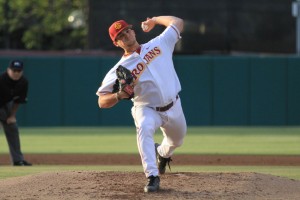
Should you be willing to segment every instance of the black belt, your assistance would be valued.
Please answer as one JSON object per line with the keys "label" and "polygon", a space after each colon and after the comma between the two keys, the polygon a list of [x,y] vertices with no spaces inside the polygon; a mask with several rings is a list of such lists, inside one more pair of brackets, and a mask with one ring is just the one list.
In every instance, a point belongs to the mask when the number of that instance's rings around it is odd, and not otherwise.
{"label": "black belt", "polygon": [[[156,111],[163,112],[164,112],[170,109],[174,104],[173,100],[171,103],[163,107],[156,107]],[[176,100],[177,100],[179,96],[177,94],[176,96]]]}

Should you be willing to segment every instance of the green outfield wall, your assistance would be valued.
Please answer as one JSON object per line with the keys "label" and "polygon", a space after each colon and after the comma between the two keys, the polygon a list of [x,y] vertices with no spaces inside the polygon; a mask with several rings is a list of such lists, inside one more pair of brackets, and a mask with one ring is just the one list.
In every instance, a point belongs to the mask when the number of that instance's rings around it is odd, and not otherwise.
{"label": "green outfield wall", "polygon": [[[300,125],[300,57],[294,56],[178,56],[174,57],[175,66],[182,85],[181,99],[188,125],[264,125],[268,126],[295,125]],[[124,101],[110,109],[98,109],[96,92],[106,72],[118,61],[118,57],[94,57],[88,56],[68,57],[64,56],[8,57],[0,57],[0,69],[3,73],[11,59],[23,59],[25,66],[25,74],[30,83],[29,88],[28,103],[20,108],[18,115],[18,123],[23,126],[109,126],[113,125],[120,126],[133,125],[130,109],[132,105],[131,101]],[[169,79],[166,74],[166,82]]]}

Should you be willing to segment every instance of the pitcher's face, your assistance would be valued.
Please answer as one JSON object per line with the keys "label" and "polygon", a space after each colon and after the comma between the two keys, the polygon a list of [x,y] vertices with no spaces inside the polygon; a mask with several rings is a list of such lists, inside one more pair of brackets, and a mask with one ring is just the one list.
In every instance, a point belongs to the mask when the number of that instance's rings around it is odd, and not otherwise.
{"label": "pitcher's face", "polygon": [[130,28],[128,28],[124,30],[116,37],[115,45],[120,47],[124,49],[125,48],[133,46],[136,42],[135,31]]}

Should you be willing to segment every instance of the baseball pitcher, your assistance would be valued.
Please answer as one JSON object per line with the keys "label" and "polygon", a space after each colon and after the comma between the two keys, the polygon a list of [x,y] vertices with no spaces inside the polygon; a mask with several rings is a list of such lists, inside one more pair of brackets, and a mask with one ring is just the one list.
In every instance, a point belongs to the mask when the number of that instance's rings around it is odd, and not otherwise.
{"label": "baseball pitcher", "polygon": [[[184,23],[182,19],[172,16],[160,16],[147,19],[140,24],[144,32],[149,32],[157,25],[161,25],[166,27],[162,33],[145,44],[140,44],[137,42],[135,32],[130,24],[123,20],[115,21],[109,28],[109,34],[114,45],[123,49],[124,53],[119,61],[106,75],[96,94],[99,96],[98,103],[100,108],[109,108],[113,106],[123,99],[131,99],[133,103],[131,111],[135,123],[137,134],[137,144],[144,171],[148,181],[144,189],[145,192],[154,192],[159,190],[160,184],[160,175],[165,173],[166,165],[170,163],[172,154],[177,147],[181,146],[186,133],[187,127],[185,117],[181,105],[179,94],[181,87],[178,77],[174,68],[172,57],[175,45],[180,38]],[[160,127],[164,137],[161,144],[155,143],[153,136],[155,132]]]}

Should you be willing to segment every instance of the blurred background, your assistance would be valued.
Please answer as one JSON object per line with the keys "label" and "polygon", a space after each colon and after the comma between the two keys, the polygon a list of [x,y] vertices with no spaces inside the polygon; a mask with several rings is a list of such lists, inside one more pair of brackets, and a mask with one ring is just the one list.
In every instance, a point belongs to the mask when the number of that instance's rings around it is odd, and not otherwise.
{"label": "blurred background", "polygon": [[116,49],[112,44],[108,35],[107,30],[112,22],[123,18],[133,24],[141,42],[145,42],[162,31],[158,28],[148,34],[141,34],[140,24],[145,18],[160,15],[174,15],[185,19],[185,31],[181,40],[176,49],[176,53],[185,54],[231,54],[236,52],[251,53],[296,53],[296,18],[292,16],[292,0],[254,0],[250,1],[244,0],[176,0],[170,1],[158,0],[148,3],[137,0],[116,0],[109,2],[102,0],[47,0],[43,1],[35,0],[24,1],[20,0],[0,0],[0,46],[2,50],[10,50],[14,49],[21,50],[110,50],[115,51]]}
{"label": "blurred background", "polygon": [[19,113],[19,124],[26,126],[63,126],[134,125],[130,113],[131,102],[123,102],[109,110],[98,109],[96,92],[105,74],[119,59],[122,54],[122,50],[113,46],[108,34],[108,28],[115,20],[124,19],[133,24],[139,42],[143,44],[163,31],[163,27],[156,27],[151,33],[142,33],[140,23],[148,17],[163,15],[173,15],[185,19],[185,30],[175,48],[174,57],[175,66],[183,87],[181,98],[187,119],[188,125],[300,125],[300,61],[297,50],[297,16],[293,16],[292,4],[296,2],[291,0],[209,0],[175,0],[171,1],[157,0],[150,2],[135,0],[116,0],[112,2],[101,0],[0,0],[0,71],[4,71],[11,59],[22,59],[25,64],[25,74],[30,82],[29,101],[27,105],[21,107]]}

